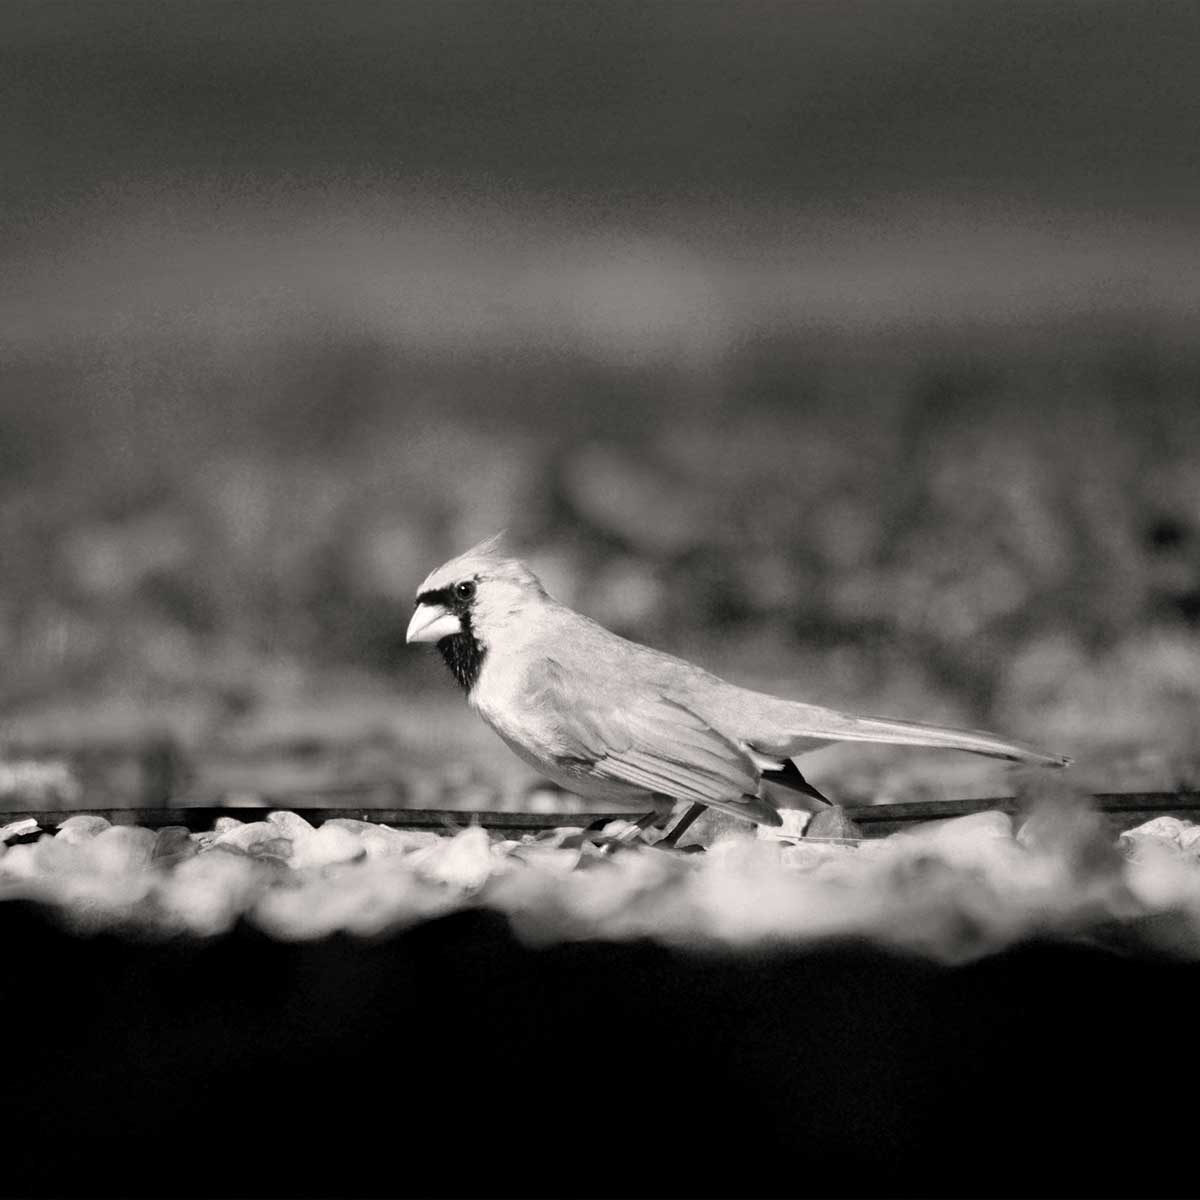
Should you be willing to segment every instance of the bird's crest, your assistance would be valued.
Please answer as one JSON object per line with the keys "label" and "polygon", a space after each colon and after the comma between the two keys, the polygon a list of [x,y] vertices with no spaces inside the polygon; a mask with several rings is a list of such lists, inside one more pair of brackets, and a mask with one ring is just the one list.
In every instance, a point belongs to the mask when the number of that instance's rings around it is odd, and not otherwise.
{"label": "bird's crest", "polygon": [[460,555],[461,558],[490,556],[498,553],[500,545],[507,534],[507,528],[503,528],[483,540]]}
{"label": "bird's crest", "polygon": [[499,546],[507,531],[501,530],[445,563],[432,572],[422,585],[420,591],[431,590],[450,585],[478,571],[485,572],[491,577],[507,578],[513,581],[530,584],[540,589],[539,581],[520,560],[505,558],[499,551]]}

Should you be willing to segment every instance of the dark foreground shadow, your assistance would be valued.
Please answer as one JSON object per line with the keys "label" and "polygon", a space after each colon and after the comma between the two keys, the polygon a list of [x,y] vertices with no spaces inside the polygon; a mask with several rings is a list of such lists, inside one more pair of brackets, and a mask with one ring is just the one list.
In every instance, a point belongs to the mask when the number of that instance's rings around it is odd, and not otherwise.
{"label": "dark foreground shadow", "polygon": [[862,948],[719,957],[677,953],[652,945],[579,944],[529,951],[514,940],[499,917],[463,913],[376,943],[277,944],[247,928],[210,943],[141,944],[108,935],[87,939],[65,933],[31,905],[0,904],[0,1194],[161,1195],[1128,1195],[1187,1194],[1195,1111],[1186,1100],[1195,1016],[1200,1010],[1200,967],[1039,944],[951,970]]}

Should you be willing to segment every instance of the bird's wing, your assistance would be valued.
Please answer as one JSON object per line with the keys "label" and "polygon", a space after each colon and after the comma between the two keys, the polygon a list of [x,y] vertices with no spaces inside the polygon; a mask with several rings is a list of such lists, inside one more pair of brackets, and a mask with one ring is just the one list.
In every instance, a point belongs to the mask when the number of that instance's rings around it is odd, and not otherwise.
{"label": "bird's wing", "polygon": [[776,824],[780,821],[773,808],[758,796],[759,770],[746,752],[685,705],[653,688],[623,680],[620,697],[592,687],[551,659],[545,659],[530,674],[531,697],[544,711],[556,714],[560,753],[586,764],[593,775],[674,799],[703,803],[749,819]]}
{"label": "bird's wing", "polygon": [[771,719],[763,737],[753,739],[756,747],[772,753],[794,755],[832,741],[855,741],[960,750],[1016,762],[1055,767],[1067,766],[1072,760],[1064,756],[1045,753],[1033,747],[981,731],[885,718],[855,716],[816,706],[768,698],[763,710]]}

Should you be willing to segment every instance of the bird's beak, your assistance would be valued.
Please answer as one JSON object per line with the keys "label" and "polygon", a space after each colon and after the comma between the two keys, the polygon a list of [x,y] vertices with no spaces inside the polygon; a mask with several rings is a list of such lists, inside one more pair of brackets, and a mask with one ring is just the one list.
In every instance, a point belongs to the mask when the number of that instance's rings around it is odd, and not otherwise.
{"label": "bird's beak", "polygon": [[406,643],[423,642],[436,642],[448,636],[462,632],[461,622],[458,617],[439,604],[420,603],[417,607],[409,624],[406,635]]}

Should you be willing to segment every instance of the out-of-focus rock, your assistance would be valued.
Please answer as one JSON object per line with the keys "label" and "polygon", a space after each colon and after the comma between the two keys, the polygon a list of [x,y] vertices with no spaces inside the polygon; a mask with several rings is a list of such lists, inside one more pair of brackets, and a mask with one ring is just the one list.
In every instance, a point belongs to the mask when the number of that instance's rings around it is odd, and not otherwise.
{"label": "out-of-focus rock", "polygon": [[488,835],[482,826],[472,825],[446,840],[411,855],[408,861],[424,878],[469,892],[473,892],[483,886],[492,872],[495,864]]}
{"label": "out-of-focus rock", "polygon": [[857,847],[848,843],[840,844],[833,842],[811,841],[802,840],[793,844],[785,845],[781,850],[782,862],[788,867],[804,870],[821,870],[836,860],[856,857],[858,853]]}
{"label": "out-of-focus rock", "polygon": [[754,836],[757,827],[754,822],[738,818],[711,808],[707,808],[681,837],[677,844],[679,849],[695,846],[709,847],[720,837],[731,834]]}
{"label": "out-of-focus rock", "polygon": [[3,844],[9,840],[28,835],[38,830],[39,826],[37,820],[32,818],[23,818],[0,826],[0,844]]}
{"label": "out-of-focus rock", "polygon": [[1189,824],[1172,816],[1159,816],[1123,832],[1119,839],[1121,848],[1127,853],[1135,854],[1151,844],[1176,850],[1182,849],[1182,838]]}
{"label": "out-of-focus rock", "polygon": [[998,809],[950,819],[928,822],[892,835],[889,841],[898,847],[918,849],[930,852],[958,867],[992,866],[998,857],[1019,849],[1014,839],[1012,818]]}
{"label": "out-of-focus rock", "polygon": [[0,859],[0,878],[12,881],[29,881],[39,874],[35,859],[35,845],[20,844],[5,847],[5,852]]}
{"label": "out-of-focus rock", "polygon": [[1122,870],[1123,858],[1115,843],[1110,825],[1104,815],[1096,810],[1089,797],[1073,797],[1068,795],[1037,806],[1022,824],[1015,838],[1019,845],[1044,859],[1056,861],[1077,879],[1114,879]]}
{"label": "out-of-focus rock", "polygon": [[96,814],[79,814],[67,818],[58,825],[56,839],[66,843],[73,844],[88,841],[112,826],[110,821]]}
{"label": "out-of-focus rock", "polygon": [[268,821],[239,824],[220,833],[213,842],[213,848],[220,847],[235,848],[250,853],[258,843],[279,839],[282,833],[277,825]]}
{"label": "out-of-focus rock", "polygon": [[344,829],[358,838],[367,855],[372,858],[406,854],[435,845],[441,840],[440,835],[431,830],[400,830],[380,823],[348,818],[334,818],[324,823],[323,828],[332,827]]}
{"label": "out-of-focus rock", "polygon": [[290,839],[283,837],[277,837],[257,840],[249,849],[250,855],[255,858],[274,862],[281,865],[288,865],[293,853],[293,844]]}
{"label": "out-of-focus rock", "polygon": [[125,874],[144,871],[149,868],[156,839],[155,833],[147,828],[132,826],[112,826],[98,834],[83,846],[96,869],[107,874]]}
{"label": "out-of-focus rock", "polygon": [[384,863],[367,863],[346,872],[310,875],[302,887],[267,889],[258,896],[251,915],[254,922],[276,937],[292,940],[326,936],[338,930],[369,937],[425,917],[436,916],[453,908],[460,898],[418,878],[414,872],[393,869]]}
{"label": "out-of-focus rock", "polygon": [[279,835],[288,838],[294,843],[299,842],[312,835],[316,831],[314,826],[296,812],[284,810],[270,812],[266,818],[267,822],[276,827]]}
{"label": "out-of-focus rock", "polygon": [[83,845],[59,840],[49,834],[44,834],[32,845],[33,856],[32,860],[37,874],[45,876],[79,874],[91,869],[91,861]]}
{"label": "out-of-focus rock", "polygon": [[1180,852],[1178,845],[1164,839],[1151,837],[1137,840],[1136,849],[1126,858],[1123,879],[1133,897],[1149,911],[1159,914],[1173,913],[1189,918],[1193,940],[1200,946],[1200,897],[1195,860]]}
{"label": "out-of-focus rock", "polygon": [[297,867],[317,867],[353,861],[365,857],[366,851],[362,839],[350,830],[327,821],[310,836],[294,847],[293,865]]}
{"label": "out-of-focus rock", "polygon": [[207,853],[214,855],[223,855],[232,857],[249,859],[251,857],[248,850],[232,844],[224,843],[226,844],[213,844],[205,847]]}
{"label": "out-of-focus rock", "polygon": [[151,856],[151,861],[154,866],[161,869],[169,869],[199,853],[199,846],[192,838],[187,828],[183,826],[169,826],[158,830]]}
{"label": "out-of-focus rock", "polygon": [[143,872],[149,867],[156,838],[154,832],[146,828],[131,826],[109,826],[92,836],[75,840],[44,836],[35,845],[34,861],[39,873],[64,879],[91,874],[132,876]]}
{"label": "out-of-focus rock", "polygon": [[813,814],[804,831],[806,837],[857,840],[863,837],[863,830],[850,819],[843,807],[835,804],[818,810]]}
{"label": "out-of-focus rock", "polygon": [[158,893],[160,904],[168,920],[201,935],[213,935],[227,931],[265,885],[261,867],[245,854],[214,851],[184,861],[168,875]]}
{"label": "out-of-focus rock", "polygon": [[1190,823],[1180,832],[1179,841],[1180,848],[1188,854],[1200,856],[1200,825]]}
{"label": "out-of-focus rock", "polygon": [[576,868],[580,859],[580,850],[535,843],[519,844],[508,849],[509,856],[529,866],[554,876],[565,876]]}

